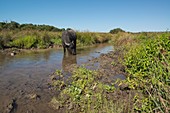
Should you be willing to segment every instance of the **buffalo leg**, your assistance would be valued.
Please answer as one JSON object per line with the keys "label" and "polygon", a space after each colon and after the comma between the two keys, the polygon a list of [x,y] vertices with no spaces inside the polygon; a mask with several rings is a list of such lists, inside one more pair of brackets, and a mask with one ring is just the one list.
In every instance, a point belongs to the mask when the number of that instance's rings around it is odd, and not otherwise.
{"label": "buffalo leg", "polygon": [[62,43],[63,47],[64,53],[66,52],[66,48],[64,43]]}
{"label": "buffalo leg", "polygon": [[66,53],[66,49],[67,48],[63,47],[64,53]]}

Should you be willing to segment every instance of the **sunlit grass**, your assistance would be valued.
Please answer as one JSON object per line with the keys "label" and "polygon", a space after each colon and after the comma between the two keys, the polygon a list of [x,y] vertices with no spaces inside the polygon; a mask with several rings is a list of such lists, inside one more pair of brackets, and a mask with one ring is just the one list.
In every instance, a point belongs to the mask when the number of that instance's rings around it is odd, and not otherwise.
{"label": "sunlit grass", "polygon": [[140,112],[169,112],[170,110],[170,97],[169,99],[170,91],[170,61],[170,37],[169,39],[170,34],[166,33],[168,34],[158,35],[154,36],[156,37],[151,37],[143,36],[137,37],[138,39],[134,45],[132,44],[129,50],[127,50],[127,54],[125,56],[124,64],[126,68],[126,72],[130,75],[127,79],[127,83],[131,89],[141,90],[144,96],[145,97],[136,97],[136,100],[134,104],[136,105],[135,109],[133,110]]}
{"label": "sunlit grass", "polygon": [[[12,30],[10,31],[0,31],[0,48],[11,48],[15,47],[20,49],[23,48],[25,49],[36,48],[42,49],[47,48],[51,46],[62,46],[61,39],[62,32],[55,32],[45,31],[27,30],[23,31],[25,30],[20,31],[16,30]],[[90,46],[99,43],[105,43],[110,41],[112,37],[112,34],[108,33],[103,33],[85,32],[77,32],[77,47]]]}

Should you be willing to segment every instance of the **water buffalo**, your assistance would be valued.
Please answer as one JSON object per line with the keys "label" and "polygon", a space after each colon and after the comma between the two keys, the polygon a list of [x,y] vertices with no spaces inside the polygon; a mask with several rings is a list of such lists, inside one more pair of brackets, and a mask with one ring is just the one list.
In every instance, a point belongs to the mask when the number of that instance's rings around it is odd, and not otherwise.
{"label": "water buffalo", "polygon": [[63,31],[62,36],[62,43],[64,51],[65,54],[66,51],[66,47],[67,49],[67,51],[72,54],[75,55],[76,55],[76,42],[77,36],[75,31],[71,29],[66,29],[68,30]]}

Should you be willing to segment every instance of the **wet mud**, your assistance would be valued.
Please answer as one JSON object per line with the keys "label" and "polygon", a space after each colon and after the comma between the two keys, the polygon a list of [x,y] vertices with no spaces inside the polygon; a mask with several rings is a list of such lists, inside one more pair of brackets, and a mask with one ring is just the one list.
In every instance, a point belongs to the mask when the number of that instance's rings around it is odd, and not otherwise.
{"label": "wet mud", "polygon": [[[110,87],[113,83],[116,89],[113,93],[108,93],[107,95],[107,99],[112,100],[117,108],[118,109],[122,109],[119,111],[126,112],[131,112],[131,111],[133,107],[133,99],[134,97],[137,93],[137,91],[129,90],[128,86],[126,84],[122,84],[120,85],[118,81],[121,80],[125,80],[127,74],[126,74],[124,66],[122,64],[123,55],[121,51],[111,51],[108,53],[101,53],[100,56],[89,60],[87,62],[83,63],[83,66],[91,70],[93,70],[97,71],[98,75],[97,76],[99,81],[100,81],[105,84],[110,85]],[[71,74],[72,73],[74,72],[75,68],[77,68],[81,66],[81,65],[69,64],[66,71]],[[58,106],[57,109],[59,112],[63,113],[68,112],[68,111],[70,108],[61,107],[60,109],[60,104],[54,103],[55,107]],[[76,108],[70,111],[72,112],[80,112],[79,108],[76,106],[73,107]],[[58,80],[60,80],[60,78],[55,73],[50,76],[53,77]],[[65,102],[63,106],[70,106],[69,103]],[[62,91],[64,86],[62,86],[60,90],[59,88],[58,91]],[[53,81],[53,79],[51,79],[51,84]],[[53,108],[51,104],[51,108],[55,109],[57,108]],[[67,109],[66,111],[64,110]],[[63,78],[65,78],[64,76]],[[53,88],[52,90],[54,90]],[[63,75],[63,72],[62,73]]]}
{"label": "wet mud", "polygon": [[[105,68],[101,73],[105,74],[110,71],[113,71],[109,67],[105,67],[105,63],[107,64],[107,60],[113,60],[107,58],[101,62],[100,58],[104,59],[106,54],[113,51],[113,46],[107,45],[97,45],[99,46],[88,48],[83,49],[78,49],[76,56],[64,55],[62,50],[51,49],[51,50],[40,52],[34,51],[23,53],[21,52],[15,56],[10,56],[1,54],[0,61],[0,113],[56,113],[57,111],[53,109],[48,105],[54,95],[58,95],[56,90],[52,90],[49,86],[49,78],[57,69],[61,69],[67,76],[71,76],[71,70],[74,70],[75,66],[85,65],[87,68],[95,70],[101,68]],[[102,81],[109,82],[103,78],[100,78]],[[109,74],[106,76],[110,76]],[[121,73],[116,73],[119,74]]]}

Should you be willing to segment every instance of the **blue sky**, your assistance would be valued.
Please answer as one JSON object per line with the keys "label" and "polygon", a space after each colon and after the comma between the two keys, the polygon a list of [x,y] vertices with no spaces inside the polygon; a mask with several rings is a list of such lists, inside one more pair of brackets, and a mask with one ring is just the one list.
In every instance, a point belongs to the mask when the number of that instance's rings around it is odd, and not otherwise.
{"label": "blue sky", "polygon": [[52,25],[59,28],[67,28],[69,27],[81,31],[107,32],[108,32],[112,29],[117,28],[121,28],[126,31],[136,32],[147,31],[165,31],[170,29],[170,0],[0,0],[0,21],[15,21],[19,23],[24,23],[43,24]]}

